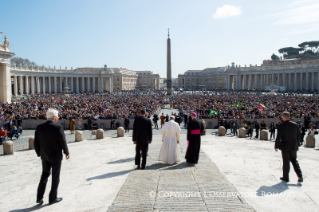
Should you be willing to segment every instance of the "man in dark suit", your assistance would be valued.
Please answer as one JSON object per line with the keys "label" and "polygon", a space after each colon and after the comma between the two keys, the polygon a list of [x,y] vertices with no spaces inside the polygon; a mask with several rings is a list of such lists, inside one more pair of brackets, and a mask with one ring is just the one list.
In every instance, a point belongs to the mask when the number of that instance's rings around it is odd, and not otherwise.
{"label": "man in dark suit", "polygon": [[258,139],[259,135],[259,132],[260,126],[257,120],[255,120],[254,125],[255,131],[256,129],[256,134],[255,138]]}
{"label": "man in dark suit", "polygon": [[125,116],[124,123],[125,132],[129,132],[129,127],[130,121],[127,116]]}
{"label": "man in dark suit", "polygon": [[297,160],[297,154],[298,148],[300,141],[300,130],[298,126],[295,122],[290,121],[290,116],[289,112],[283,112],[283,118],[284,122],[280,125],[279,124],[277,136],[275,143],[275,147],[274,147],[276,152],[280,149],[282,153],[283,165],[283,177],[279,178],[283,181],[289,182],[289,178],[290,162],[291,162],[298,177],[298,182],[303,182],[302,172],[300,168],[299,164]]}
{"label": "man in dark suit", "polygon": [[62,201],[62,198],[57,198],[57,192],[60,179],[61,162],[63,158],[62,151],[66,155],[66,159],[70,158],[68,147],[65,138],[65,136],[62,125],[56,124],[59,118],[57,110],[49,108],[46,114],[48,121],[43,124],[38,125],[35,132],[34,145],[35,150],[38,156],[41,156],[42,162],[42,175],[39,184],[37,194],[37,203],[43,204],[43,197],[48,179],[50,175],[52,167],[52,181],[51,190],[49,196],[49,204],[53,204]]}
{"label": "man in dark suit", "polygon": [[[136,144],[136,148],[135,165],[136,165],[139,170],[140,168],[145,169],[147,153],[148,149],[148,144],[152,142],[152,127],[151,120],[146,118],[145,115],[145,110],[140,110],[140,116],[135,119],[133,126],[133,135],[132,140],[133,138],[133,143]],[[142,163],[140,166],[140,163],[141,153],[142,151]]]}

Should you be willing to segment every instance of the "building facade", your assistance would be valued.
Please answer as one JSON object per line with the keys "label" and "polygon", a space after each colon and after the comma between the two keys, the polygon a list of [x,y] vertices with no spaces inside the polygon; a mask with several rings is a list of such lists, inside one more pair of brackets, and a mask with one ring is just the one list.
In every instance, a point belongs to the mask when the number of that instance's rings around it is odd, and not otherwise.
{"label": "building facade", "polygon": [[226,79],[225,74],[226,68],[222,67],[217,67],[219,68],[209,68],[202,70],[190,70],[181,75],[178,75],[178,85],[180,89],[189,90],[208,90],[225,89],[226,87]]}
{"label": "building facade", "polygon": [[228,90],[269,90],[270,86],[273,85],[283,91],[301,91],[305,90],[310,91],[319,91],[319,57],[305,57],[296,59],[275,61],[271,60],[265,60],[262,65],[245,67],[237,66],[233,62],[231,66],[215,68],[210,68],[202,70],[193,70],[187,71],[183,74],[178,76],[179,88],[188,89],[203,89],[203,88],[211,90],[217,89]]}
{"label": "building facade", "polygon": [[16,95],[42,93],[62,93],[65,87],[68,87],[72,93],[100,92],[98,93],[128,90],[143,89],[159,89],[159,75],[149,71],[135,71],[119,68],[108,68],[105,64],[104,68],[92,68],[62,69],[40,67],[33,68],[12,66],[11,69],[12,94]]}

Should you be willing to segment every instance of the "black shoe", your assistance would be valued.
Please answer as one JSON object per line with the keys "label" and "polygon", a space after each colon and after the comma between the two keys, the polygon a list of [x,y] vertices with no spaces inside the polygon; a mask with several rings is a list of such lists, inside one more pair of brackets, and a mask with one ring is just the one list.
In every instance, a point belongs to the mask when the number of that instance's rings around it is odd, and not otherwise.
{"label": "black shoe", "polygon": [[38,203],[40,205],[44,204],[43,203],[43,199],[39,200],[37,200],[36,203]]}
{"label": "black shoe", "polygon": [[142,170],[146,169],[144,168],[146,167],[141,167]]}
{"label": "black shoe", "polygon": [[53,201],[48,203],[51,205],[62,201],[64,199],[62,198],[57,198]]}
{"label": "black shoe", "polygon": [[140,169],[140,165],[137,165],[136,169]]}
{"label": "black shoe", "polygon": [[303,178],[298,178],[298,182],[300,183],[303,182]]}
{"label": "black shoe", "polygon": [[289,182],[289,180],[282,177],[280,177],[280,180],[287,182]]}

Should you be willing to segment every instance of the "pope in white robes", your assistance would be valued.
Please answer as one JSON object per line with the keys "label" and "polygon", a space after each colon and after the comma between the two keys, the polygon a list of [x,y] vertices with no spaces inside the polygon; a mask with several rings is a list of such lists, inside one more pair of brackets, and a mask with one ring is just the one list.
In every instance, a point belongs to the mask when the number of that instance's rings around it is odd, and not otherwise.
{"label": "pope in white robes", "polygon": [[174,116],[171,116],[169,121],[165,123],[162,129],[162,139],[163,143],[160,150],[159,157],[159,161],[161,161],[166,164],[173,164],[179,162],[180,162],[180,150],[178,144],[180,140],[180,134],[181,130],[179,125],[174,120]]}

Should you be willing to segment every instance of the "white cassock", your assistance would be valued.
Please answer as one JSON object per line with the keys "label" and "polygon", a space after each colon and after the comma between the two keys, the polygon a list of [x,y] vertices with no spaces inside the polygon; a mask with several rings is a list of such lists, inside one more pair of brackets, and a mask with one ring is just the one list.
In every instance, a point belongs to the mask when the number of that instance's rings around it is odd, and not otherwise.
{"label": "white cassock", "polygon": [[180,141],[180,134],[181,130],[179,125],[173,120],[169,120],[171,121],[165,123],[162,129],[162,138],[163,142],[160,151],[158,160],[161,161],[166,164],[173,164],[177,162],[180,162],[180,152],[179,147],[176,141]]}

